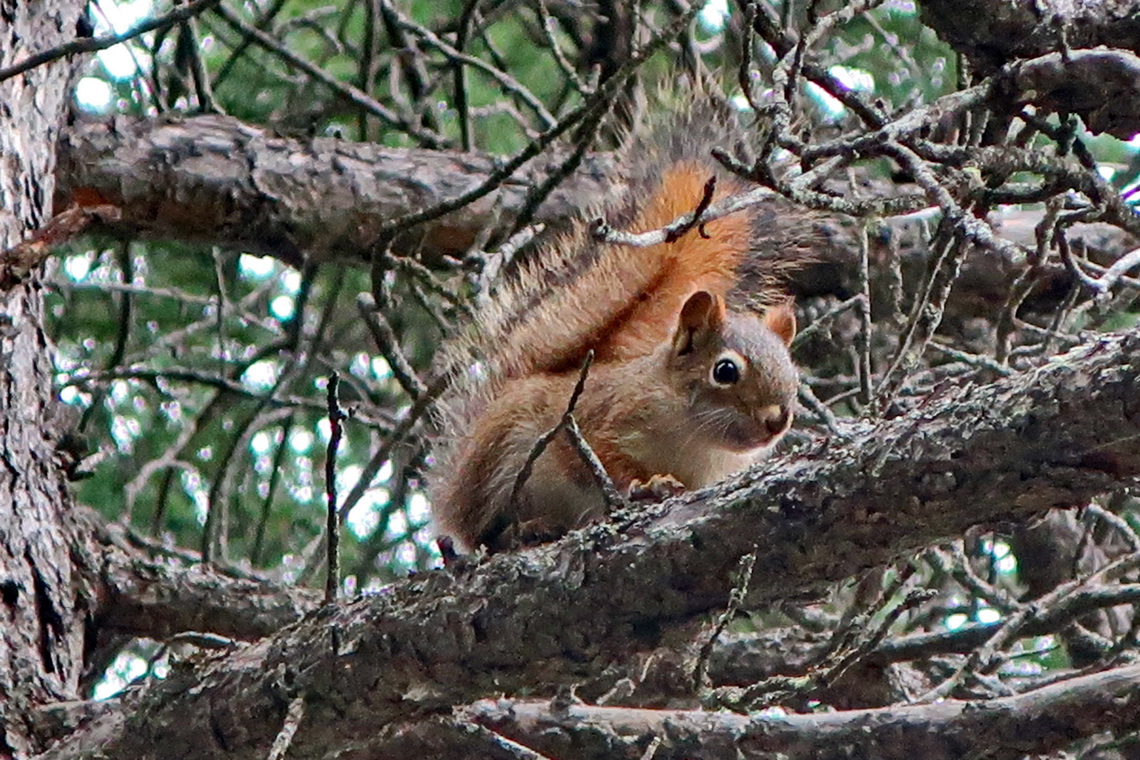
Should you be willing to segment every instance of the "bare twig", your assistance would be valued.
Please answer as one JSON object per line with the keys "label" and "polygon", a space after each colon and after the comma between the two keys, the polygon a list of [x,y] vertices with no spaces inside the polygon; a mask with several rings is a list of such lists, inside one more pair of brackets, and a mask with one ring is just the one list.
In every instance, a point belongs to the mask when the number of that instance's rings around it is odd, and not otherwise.
{"label": "bare twig", "polygon": [[1103,295],[1112,289],[1124,276],[1128,271],[1140,265],[1140,248],[1133,250],[1119,258],[1098,277],[1094,278],[1085,273],[1084,269],[1069,255],[1068,245],[1062,233],[1058,238],[1057,242],[1061,247],[1063,260],[1068,268],[1077,276],[1080,281],[1096,295]]}
{"label": "bare twig", "polygon": [[989,674],[1001,661],[999,653],[1027,627],[1044,614],[1060,614],[1075,603],[1081,596],[1079,592],[1094,588],[1116,578],[1140,565],[1140,553],[1132,553],[1110,563],[1088,577],[1064,583],[1031,604],[1018,605],[984,645],[974,650],[963,664],[951,676],[919,698],[918,702],[927,702],[949,696],[963,680],[974,673]]}
{"label": "bare twig", "polygon": [[485,73],[496,81],[504,91],[511,93],[533,110],[541,121],[544,129],[551,129],[558,121],[534,94],[502,69],[489,64],[481,59],[466,54],[456,49],[440,38],[430,30],[398,13],[388,0],[382,0],[382,6],[395,17],[397,24],[404,29],[411,32],[430,46],[438,50],[452,62],[467,65]]}
{"label": "bare twig", "polygon": [[271,746],[267,760],[283,760],[304,717],[305,711],[305,700],[303,695],[297,695],[289,703],[282,726]]}
{"label": "bare twig", "polygon": [[340,406],[338,393],[339,385],[339,375],[334,371],[327,379],[327,407],[330,426],[330,436],[327,448],[325,467],[327,510],[326,514],[327,568],[324,603],[328,605],[336,602],[339,585],[339,526],[336,489],[336,461],[343,432],[342,425],[347,416]]}
{"label": "bare twig", "polygon": [[520,152],[494,169],[480,185],[454,198],[422,211],[409,213],[384,223],[379,234],[391,234],[422,223],[433,220],[462,207],[492,192],[517,170],[548,147],[574,126],[586,120],[596,111],[608,108],[611,100],[634,72],[690,22],[701,6],[694,3],[668,27],[660,31],[654,39],[631,58],[600,87],[592,98],[563,116],[558,122],[543,132]]}
{"label": "bare twig", "polygon": [[393,329],[377,306],[375,298],[368,294],[361,294],[357,300],[358,310],[367,325],[380,352],[388,363],[396,380],[408,395],[414,400],[422,396],[426,388],[400,349],[399,341]]}
{"label": "bare twig", "polygon": [[712,631],[700,648],[692,674],[692,683],[698,689],[707,688],[712,685],[708,677],[708,662],[714,646],[721,635],[738,613],[744,601],[751,582],[757,553],[753,551],[741,557],[737,570],[737,580],[730,594],[728,604],[714,626]]}
{"label": "bare twig", "polygon": [[185,5],[179,6],[166,14],[141,23],[123,33],[98,37],[80,38],[56,47],[27,57],[19,63],[0,70],[0,82],[37,67],[74,54],[93,52],[109,48],[152,31],[164,29],[189,19],[218,4],[221,0],[193,0]]}
{"label": "bare twig", "polygon": [[571,415],[568,419],[566,425],[566,432],[572,446],[588,469],[602,493],[608,514],[624,507],[626,503],[625,499],[614,483],[604,466],[582,434],[575,418]]}
{"label": "bare twig", "polygon": [[555,36],[555,28],[558,21],[552,17],[549,11],[545,0],[538,0],[537,9],[543,34],[559,68],[578,93],[585,97],[591,96],[592,91],[591,87],[579,77],[574,67],[566,58]]}
{"label": "bare twig", "polygon": [[247,23],[223,5],[219,5],[216,10],[217,14],[236,31],[301,70],[333,91],[400,130],[406,132],[421,141],[426,147],[442,147],[445,141],[438,135],[414,124],[353,85],[340,81],[324,70],[298,55],[283,44],[266,33]]}
{"label": "bare twig", "polygon": [[578,379],[567,402],[567,406],[560,419],[556,425],[541,435],[535,442],[527,458],[518,473],[511,491],[510,502],[516,503],[522,490],[530,476],[535,463],[558,433],[567,427],[571,421],[573,412],[579,398],[584,389],[589,370],[592,363],[594,354],[592,349],[587,355],[581,367]]}
{"label": "bare twig", "polygon": [[858,312],[860,320],[860,329],[856,347],[858,352],[859,362],[857,374],[860,385],[860,402],[866,407],[871,404],[873,391],[872,386],[871,346],[872,336],[869,254],[870,244],[868,232],[869,221],[864,221],[860,228],[859,239],[860,258],[859,262],[857,286],[859,290]]}

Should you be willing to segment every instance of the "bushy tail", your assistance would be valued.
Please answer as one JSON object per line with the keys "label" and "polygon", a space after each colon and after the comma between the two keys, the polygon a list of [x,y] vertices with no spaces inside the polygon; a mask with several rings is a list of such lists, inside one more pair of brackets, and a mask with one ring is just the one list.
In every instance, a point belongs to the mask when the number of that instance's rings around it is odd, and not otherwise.
{"label": "bushy tail", "polygon": [[448,345],[444,364],[465,375],[441,405],[443,438],[459,435],[505,382],[513,378],[577,368],[592,348],[597,362],[624,360],[651,352],[670,337],[684,298],[699,289],[721,294],[735,308],[756,308],[783,297],[781,283],[790,267],[806,259],[813,225],[806,215],[782,216],[767,206],[754,206],[691,230],[673,242],[642,248],[606,244],[592,238],[589,220],[599,217],[616,229],[637,233],[658,229],[698,207],[710,177],[717,177],[714,201],[747,188],[710,155],[715,146],[737,153],[740,127],[731,112],[709,105],[675,114],[625,146],[613,184],[616,190],[522,263],[476,315],[475,323]]}

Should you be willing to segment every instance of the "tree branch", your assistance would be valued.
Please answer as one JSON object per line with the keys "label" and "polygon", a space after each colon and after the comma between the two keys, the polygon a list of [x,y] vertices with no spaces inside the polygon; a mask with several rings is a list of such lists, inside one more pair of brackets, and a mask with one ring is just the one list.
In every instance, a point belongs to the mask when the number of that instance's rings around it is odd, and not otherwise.
{"label": "tree branch", "polygon": [[1051,0],[1041,3],[1018,0],[994,3],[990,0],[922,0],[919,5],[922,22],[935,30],[942,39],[968,58],[976,69],[984,75],[1010,60],[1040,56],[1065,48],[1115,47],[1140,53],[1140,3],[1136,0],[1112,0],[1104,2],[1071,2],[1067,0]]}
{"label": "tree branch", "polygon": [[72,516],[81,527],[75,534],[83,539],[74,549],[86,558],[80,565],[91,572],[85,583],[94,590],[97,603],[92,611],[100,634],[122,633],[161,640],[185,631],[218,634],[236,639],[251,640],[274,633],[320,605],[320,595],[311,589],[287,586],[249,575],[237,576],[200,564],[198,555],[178,556],[170,552],[160,556],[139,546],[121,526],[105,521],[89,509],[77,508]]}
{"label": "tree branch", "polygon": [[152,31],[164,29],[192,18],[220,2],[220,0],[192,0],[185,5],[177,6],[167,14],[147,20],[120,34],[114,34],[101,37],[81,37],[58,46],[29,56],[18,63],[0,70],[0,82],[37,67],[68,56],[97,51],[109,48]]}
{"label": "tree branch", "polygon": [[1134,665],[1065,681],[1019,695],[989,700],[982,709],[974,702],[950,700],[941,703],[816,714],[763,716],[693,711],[598,707],[503,700],[479,702],[460,711],[461,717],[486,727],[513,741],[563,758],[636,757],[656,738],[660,739],[653,760],[718,760],[726,757],[768,759],[781,752],[790,757],[830,758],[875,757],[881,760],[966,757],[1015,758],[1044,753],[1068,746],[1074,737],[1134,726],[1140,718],[1140,666]]}
{"label": "tree branch", "polygon": [[[366,264],[386,222],[459,196],[481,185],[496,169],[496,158],[483,154],[397,149],[331,138],[289,139],[225,116],[204,116],[171,122],[116,117],[113,121],[79,123],[60,141],[58,201],[79,193],[122,208],[122,220],[106,229],[123,234],[220,244],[274,256],[297,266],[306,255],[315,262],[339,258]],[[525,205],[528,188],[540,183],[548,167],[557,166],[557,156],[535,159],[495,191],[396,241],[396,249],[415,250],[422,246],[431,254],[461,252],[471,245],[496,211],[517,212]],[[583,204],[583,198],[611,191],[617,178],[608,174],[609,161],[589,158],[570,189],[555,189],[534,220],[543,223],[568,219]]]}
{"label": "tree branch", "polygon": [[[111,122],[81,122],[60,140],[57,207],[66,207],[77,194],[87,202],[118,206],[122,218],[102,228],[115,234],[216,244],[269,255],[296,266],[304,259],[366,264],[386,222],[458,196],[482,184],[495,168],[496,158],[483,154],[394,149],[330,138],[300,140],[281,137],[228,117],[204,116],[169,122],[118,117]],[[528,187],[537,186],[560,162],[552,155],[531,162],[491,195],[420,227],[394,243],[397,250],[417,250],[426,261],[461,253],[479,238],[488,219],[499,218],[505,224],[526,205]],[[817,263],[794,275],[798,294],[846,296],[857,280],[858,246],[849,227],[826,221]],[[562,225],[604,193],[618,191],[622,178],[607,155],[589,158],[538,207],[534,222]],[[948,313],[991,316],[991,303],[1000,303],[1023,263],[989,255],[968,257],[947,308]],[[1116,227],[1089,224],[1073,228],[1070,236],[1091,252],[1105,251],[1110,257],[1137,244]],[[922,242],[923,220],[906,217],[888,220],[908,262],[921,270],[930,251]],[[1041,211],[1009,212],[998,221],[1003,238],[1031,247]],[[783,199],[774,199],[776,214],[794,213]],[[1041,285],[1040,297],[1066,289]],[[1064,280],[1071,276],[1059,266],[1051,279]]]}
{"label": "tree branch", "polygon": [[619,533],[612,524],[594,525],[552,545],[495,557],[468,570],[429,572],[185,671],[119,698],[116,708],[61,742],[47,757],[71,757],[94,748],[120,758],[149,757],[156,746],[181,747],[184,758],[212,757],[223,748],[233,758],[264,757],[279,731],[288,706],[298,693],[306,698],[306,721],[290,745],[298,756],[317,756],[341,744],[343,735],[365,737],[394,722],[412,720],[535,683],[567,685],[597,674],[612,662],[656,646],[669,629],[726,604],[739,556],[758,550],[749,600],[754,604],[819,593],[825,585],[924,545],[959,535],[970,525],[995,525],[1052,507],[1084,503],[1091,496],[1134,481],[1140,470],[1140,397],[1140,333],[1098,339],[1039,368],[984,386],[944,388],[911,412],[860,431],[843,445],[824,446],[771,462],[724,484],[643,510]]}

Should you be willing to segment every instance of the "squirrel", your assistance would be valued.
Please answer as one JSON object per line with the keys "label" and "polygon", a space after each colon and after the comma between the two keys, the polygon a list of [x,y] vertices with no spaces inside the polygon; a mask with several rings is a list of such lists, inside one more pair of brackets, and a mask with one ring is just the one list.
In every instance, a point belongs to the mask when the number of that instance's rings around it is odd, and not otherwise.
{"label": "squirrel", "polygon": [[[794,307],[780,286],[785,273],[805,259],[803,217],[783,220],[773,208],[756,205],[690,229],[674,240],[643,248],[601,242],[583,218],[520,265],[506,284],[476,312],[474,326],[444,349],[448,365],[458,369],[451,395],[440,400],[440,430],[428,489],[436,527],[457,549],[498,551],[558,537],[605,515],[606,501],[589,468],[564,434],[554,436],[519,487],[519,477],[539,438],[560,423],[588,355],[593,357],[573,414],[584,439],[617,487],[636,499],[707,486],[749,466],[767,452],[790,427],[799,375],[788,350],[796,331]],[[722,168],[710,151],[728,140],[732,119],[695,110],[676,117],[672,126],[628,145],[613,197],[603,201],[598,214],[610,224],[639,232],[658,229],[697,209],[711,189],[713,201],[745,189],[744,182]]]}

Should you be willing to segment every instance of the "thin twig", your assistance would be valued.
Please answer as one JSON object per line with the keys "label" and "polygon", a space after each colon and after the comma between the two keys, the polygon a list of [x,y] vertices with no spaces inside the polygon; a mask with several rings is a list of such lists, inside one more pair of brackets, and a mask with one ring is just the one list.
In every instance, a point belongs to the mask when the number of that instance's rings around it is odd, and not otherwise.
{"label": "thin twig", "polygon": [[737,578],[729,597],[728,604],[699,651],[691,677],[694,687],[698,689],[707,688],[712,685],[708,675],[708,665],[712,650],[720,636],[735,617],[743,604],[752,579],[757,553],[756,549],[740,558],[737,568]]}
{"label": "thin twig", "polygon": [[838,420],[828,407],[818,399],[809,385],[805,383],[801,383],[798,393],[798,397],[801,403],[817,417],[831,435],[841,439],[847,436],[839,426]]}
{"label": "thin twig", "polygon": [[541,754],[490,729],[473,722],[464,721],[459,724],[462,728],[483,739],[505,753],[509,757],[515,760],[552,760],[546,756]]}
{"label": "thin twig", "polygon": [[1132,552],[1140,554],[1140,536],[1124,518],[1094,503],[1090,503],[1085,508],[1087,513],[1112,526],[1128,544]]}
{"label": "thin twig", "polygon": [[575,407],[583,391],[594,354],[592,349],[587,355],[581,367],[578,379],[572,391],[565,410],[557,423],[537,439],[517,475],[510,496],[510,503],[516,503],[521,492],[531,474],[534,464],[558,433],[568,426]]}
{"label": "thin twig", "polygon": [[399,421],[365,467],[358,481],[341,504],[340,512],[342,521],[346,518],[348,513],[371,484],[372,480],[390,456],[394,448],[405,440],[415,426],[424,416],[430,406],[448,384],[446,375],[435,379]]}
{"label": "thin twig", "polygon": [[602,493],[607,513],[611,513],[626,506],[625,498],[618,489],[602,463],[583,436],[574,417],[570,414],[566,424],[566,432],[572,446],[588,469]]}
{"label": "thin twig", "polygon": [[571,154],[549,173],[540,185],[529,190],[524,204],[512,229],[512,235],[529,225],[538,208],[564,179],[577,170],[593,143],[599,128],[610,108],[608,104],[603,108],[599,109],[586,119],[580,129],[575,147]]}
{"label": "thin twig", "polygon": [[422,396],[426,388],[402,352],[395,332],[370,294],[362,293],[357,299],[358,310],[365,322],[381,354],[388,363],[396,380],[408,395],[414,400]]}
{"label": "thin twig", "polygon": [[546,4],[546,0],[538,0],[537,9],[543,34],[559,68],[578,93],[584,97],[588,97],[593,93],[588,84],[582,81],[574,67],[565,56],[555,36],[555,28],[558,22],[550,14]]}
{"label": "thin twig", "polygon": [[550,129],[557,123],[557,119],[552,115],[532,92],[503,70],[475,57],[462,53],[437,36],[429,29],[412,21],[398,13],[388,0],[382,0],[382,7],[391,12],[400,27],[415,34],[423,41],[440,52],[453,63],[461,63],[482,71],[496,81],[503,90],[516,96],[538,116],[544,129]]}
{"label": "thin twig", "polygon": [[915,702],[924,703],[948,696],[968,676],[974,673],[989,674],[1000,663],[999,652],[1010,642],[1017,638],[1021,631],[1043,616],[1062,614],[1078,601],[1083,590],[1093,589],[1119,577],[1140,565],[1140,553],[1132,553],[1115,560],[1089,576],[1062,584],[1049,593],[1029,604],[1019,605],[984,644],[973,651],[962,666],[940,684],[926,692]]}
{"label": "thin twig", "polygon": [[[467,67],[460,62],[456,62],[453,67],[455,78],[454,93],[454,106],[456,110],[460,127],[461,145],[463,152],[472,151],[474,140],[466,79]],[[455,33],[456,41],[455,46],[458,51],[463,52],[470,36],[471,26],[476,13],[479,0],[467,0],[460,15]]]}
{"label": "thin twig", "polygon": [[859,359],[859,366],[856,373],[860,384],[860,401],[865,407],[870,405],[873,399],[871,353],[872,334],[870,277],[869,270],[869,251],[870,245],[868,229],[871,222],[866,220],[860,225],[859,240],[859,248],[860,254],[857,284],[860,296],[858,307],[858,313],[860,320],[860,329],[856,343]]}
{"label": "thin twig", "polygon": [[[1119,258],[1098,277],[1094,278],[1086,274],[1081,266],[1069,255],[1062,256],[1066,265],[1078,278],[1087,287],[1095,294],[1099,296],[1108,292],[1120,281],[1129,270],[1140,265],[1140,248],[1133,250]],[[1063,232],[1057,239],[1059,246],[1064,245],[1063,251],[1068,254],[1068,243],[1062,244],[1064,237]]]}
{"label": "thin twig", "polygon": [[180,49],[184,50],[189,59],[189,68],[194,85],[200,113],[221,113],[213,95],[207,69],[201,53],[201,48],[198,38],[196,19],[192,18],[180,23],[177,43]]}
{"label": "thin twig", "polygon": [[282,726],[274,740],[266,760],[283,760],[304,717],[305,709],[305,700],[302,695],[298,695],[293,698],[288,706]]}
{"label": "thin twig", "polygon": [[792,345],[793,350],[804,344],[817,333],[829,327],[832,321],[841,314],[852,308],[859,306],[862,296],[856,295],[832,307],[815,319],[806,327],[797,334]]}
{"label": "thin twig", "polygon": [[339,375],[334,371],[327,379],[327,407],[330,426],[330,437],[327,449],[325,469],[327,504],[326,537],[327,545],[327,570],[324,603],[329,605],[336,603],[339,584],[339,526],[336,489],[336,463],[340,442],[343,434],[342,423],[347,416],[340,406],[338,393],[339,385]]}
{"label": "thin twig", "polygon": [[957,361],[987,370],[1001,376],[1009,376],[1012,372],[1010,368],[997,362],[989,356],[969,353],[944,344],[934,340],[928,342],[929,347]]}
{"label": "thin twig", "polygon": [[343,97],[377,116],[383,121],[416,138],[429,148],[442,147],[444,142],[440,135],[430,132],[410,122],[355,86],[341,81],[319,67],[298,55],[273,37],[248,24],[223,5],[219,5],[215,12],[233,29],[307,74]]}
{"label": "thin twig", "polygon": [[611,100],[634,72],[692,20],[701,7],[695,2],[689,9],[629,60],[600,87],[593,98],[565,115],[549,129],[543,132],[516,155],[493,170],[480,185],[454,198],[422,211],[412,212],[384,223],[379,231],[380,234],[392,234],[418,224],[434,220],[471,203],[495,190],[517,170],[548,147],[571,128],[587,119],[598,110],[608,108]]}
{"label": "thin twig", "polygon": [[194,0],[187,4],[176,8],[166,14],[141,23],[123,33],[103,36],[80,38],[39,53],[34,54],[11,66],[0,70],[0,82],[47,63],[75,54],[100,51],[158,29],[164,29],[189,19],[218,4],[221,0]]}

